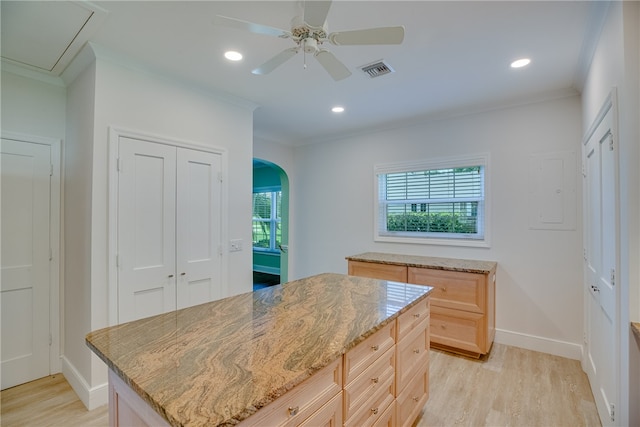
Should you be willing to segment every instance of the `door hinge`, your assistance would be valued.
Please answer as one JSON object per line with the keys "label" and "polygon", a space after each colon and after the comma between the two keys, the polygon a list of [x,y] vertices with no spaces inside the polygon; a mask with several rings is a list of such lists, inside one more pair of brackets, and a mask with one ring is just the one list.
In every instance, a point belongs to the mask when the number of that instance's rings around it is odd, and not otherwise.
{"label": "door hinge", "polygon": [[52,261],[53,259],[53,255],[52,248],[49,248],[49,261]]}
{"label": "door hinge", "polygon": [[52,339],[52,335],[50,333],[49,336],[49,346],[51,346],[53,341]]}
{"label": "door hinge", "polygon": [[222,172],[219,172],[218,174],[218,178],[219,182],[223,182],[223,176]]}
{"label": "door hinge", "polygon": [[612,135],[610,132],[609,137],[609,149],[610,151],[614,151],[614,140]]}
{"label": "door hinge", "polygon": [[615,286],[615,269],[611,269],[610,276],[610,281],[612,286]]}
{"label": "door hinge", "polygon": [[115,256],[115,263],[117,268],[121,267],[120,266],[119,261],[119,256],[117,253]]}
{"label": "door hinge", "polygon": [[122,159],[118,158],[116,160],[116,168],[118,172],[121,172],[122,170],[122,165],[121,160]]}
{"label": "door hinge", "polygon": [[610,404],[610,413],[611,421],[614,422],[615,420],[615,408],[614,404]]}
{"label": "door hinge", "polygon": [[221,256],[223,255],[223,249],[222,245],[219,245],[218,248],[218,255]]}
{"label": "door hinge", "polygon": [[583,258],[586,262],[587,258],[587,252],[586,248],[583,248]]}
{"label": "door hinge", "polygon": [[54,171],[53,167],[53,164],[50,164],[50,176],[53,176],[53,169]]}

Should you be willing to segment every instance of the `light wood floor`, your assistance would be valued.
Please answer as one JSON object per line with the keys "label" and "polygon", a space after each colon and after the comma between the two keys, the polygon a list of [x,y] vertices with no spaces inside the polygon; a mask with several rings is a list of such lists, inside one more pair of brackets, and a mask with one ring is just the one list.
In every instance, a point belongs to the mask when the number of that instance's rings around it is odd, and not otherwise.
{"label": "light wood floor", "polygon": [[[422,416],[416,423],[416,427],[461,426],[517,426],[554,427],[601,426],[586,376],[577,361],[502,345],[495,344],[489,356],[478,361],[435,350],[431,350],[430,379],[430,396]],[[28,427],[62,426],[67,427],[108,426],[108,414],[106,405],[88,413],[63,376],[59,374],[0,392],[1,416],[0,425],[7,427],[13,426]]]}
{"label": "light wood floor", "polygon": [[489,356],[478,360],[474,360],[435,350],[430,353],[430,371],[429,398],[417,427],[458,426],[511,426],[556,427],[601,426],[587,377],[578,361],[551,355],[498,344],[494,344]]}
{"label": "light wood floor", "polygon": [[0,402],[1,408],[0,423],[1,427],[87,427],[108,426],[108,410],[106,405],[91,411],[87,411],[84,405],[79,399],[62,374],[57,374],[22,385],[4,390],[0,394]]}

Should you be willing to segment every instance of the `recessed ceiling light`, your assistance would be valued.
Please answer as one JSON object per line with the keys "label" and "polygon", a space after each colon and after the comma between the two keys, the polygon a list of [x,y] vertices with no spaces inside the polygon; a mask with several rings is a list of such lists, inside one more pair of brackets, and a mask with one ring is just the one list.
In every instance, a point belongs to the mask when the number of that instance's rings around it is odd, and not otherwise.
{"label": "recessed ceiling light", "polygon": [[341,106],[336,106],[332,108],[331,111],[335,113],[340,113],[344,112],[345,108]]}
{"label": "recessed ceiling light", "polygon": [[242,54],[236,51],[228,51],[223,55],[229,60],[234,61],[238,61],[242,59],[243,58]]}
{"label": "recessed ceiling light", "polygon": [[521,58],[523,59],[519,59],[512,62],[511,65],[512,68],[519,68],[527,66],[531,61],[529,58]]}

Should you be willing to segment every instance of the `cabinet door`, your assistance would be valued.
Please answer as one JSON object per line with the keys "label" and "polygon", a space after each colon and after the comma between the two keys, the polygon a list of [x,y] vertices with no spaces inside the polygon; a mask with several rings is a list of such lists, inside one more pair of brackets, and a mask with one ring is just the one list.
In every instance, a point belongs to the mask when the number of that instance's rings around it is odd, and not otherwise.
{"label": "cabinet door", "polygon": [[118,322],[121,323],[173,310],[176,306],[175,250],[176,246],[175,228],[176,190],[176,147],[128,138],[121,137],[119,143],[118,208]]}
{"label": "cabinet door", "polygon": [[221,165],[221,155],[207,152],[182,148],[177,148],[177,205],[176,209],[177,245],[177,309],[183,308],[221,298],[221,256],[220,252],[221,238],[221,183],[220,179]]}
{"label": "cabinet door", "polygon": [[348,274],[356,276],[403,282],[407,282],[407,267],[403,265],[384,264],[358,261],[348,261]]}

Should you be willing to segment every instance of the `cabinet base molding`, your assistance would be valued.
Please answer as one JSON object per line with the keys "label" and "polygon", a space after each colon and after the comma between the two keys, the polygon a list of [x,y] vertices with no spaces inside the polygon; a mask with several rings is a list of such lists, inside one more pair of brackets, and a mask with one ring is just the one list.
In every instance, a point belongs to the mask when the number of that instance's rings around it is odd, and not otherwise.
{"label": "cabinet base molding", "polygon": [[[486,355],[479,353],[475,352],[461,349],[437,343],[431,342],[430,347],[434,349],[441,350],[452,353],[458,354],[470,358],[479,359]],[[492,345],[489,349],[486,354],[490,352]]]}

